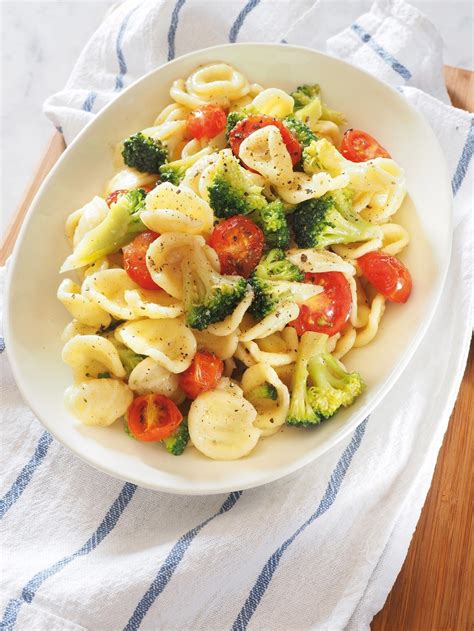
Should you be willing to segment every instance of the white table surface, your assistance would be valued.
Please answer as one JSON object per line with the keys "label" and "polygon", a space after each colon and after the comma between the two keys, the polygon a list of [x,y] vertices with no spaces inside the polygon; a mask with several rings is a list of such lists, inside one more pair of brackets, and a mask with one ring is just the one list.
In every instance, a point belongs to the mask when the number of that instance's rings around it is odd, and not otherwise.
{"label": "white table surface", "polygon": [[[1,224],[4,231],[22,196],[53,130],[52,126],[42,113],[42,104],[46,97],[62,88],[82,48],[115,0],[58,0],[46,1],[0,0],[1,104]],[[442,1],[420,0],[411,2],[431,18],[445,41],[445,64],[474,69],[474,3],[464,0],[446,0]],[[370,6],[370,0],[326,0],[331,2],[343,28]]]}

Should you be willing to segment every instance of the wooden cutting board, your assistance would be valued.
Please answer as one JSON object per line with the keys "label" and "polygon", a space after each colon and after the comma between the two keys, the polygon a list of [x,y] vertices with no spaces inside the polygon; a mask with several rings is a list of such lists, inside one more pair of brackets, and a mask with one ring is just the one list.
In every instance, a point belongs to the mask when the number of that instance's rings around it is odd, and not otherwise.
{"label": "wooden cutting board", "polygon": [[[470,508],[473,504],[472,473],[473,452],[472,429],[474,398],[474,353],[472,347],[468,365],[438,460],[431,487],[403,567],[383,608],[372,621],[372,631],[467,631],[474,628],[474,616],[471,596],[474,592],[473,577],[474,560],[472,552],[471,528],[472,516]],[[10,225],[0,248],[0,265],[4,264],[11,252],[25,215],[41,183],[65,149],[63,136],[56,131],[49,144],[43,158]],[[474,72],[446,66],[445,73],[447,88],[454,106],[474,112]]]}

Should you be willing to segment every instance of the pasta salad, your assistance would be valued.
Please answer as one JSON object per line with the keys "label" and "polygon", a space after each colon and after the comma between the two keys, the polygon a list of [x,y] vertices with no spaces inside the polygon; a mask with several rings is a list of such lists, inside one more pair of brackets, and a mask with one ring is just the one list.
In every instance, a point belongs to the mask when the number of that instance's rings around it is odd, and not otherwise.
{"label": "pasta salad", "polygon": [[403,170],[370,134],[348,127],[344,115],[325,104],[319,85],[302,85],[291,93],[250,83],[241,72],[222,62],[197,68],[186,80],[177,79],[170,88],[171,103],[160,112],[153,124],[121,142],[116,151],[117,170],[102,194],[68,216],[65,231],[73,249],[60,270],[75,275],[61,281],[57,296],[73,318],[64,331],[62,359],[72,368],[74,383],[65,391],[65,407],[85,425],[108,426],[122,418],[125,430],[135,441],[160,442],[169,453],[180,456],[191,445],[207,457],[218,460],[238,459],[250,453],[262,439],[290,426],[306,432],[353,403],[365,388],[362,375],[347,370],[341,360],[351,349],[369,344],[377,333],[387,302],[405,303],[413,286],[408,269],[395,257],[409,242],[408,232],[392,218],[403,202],[406,190]]}

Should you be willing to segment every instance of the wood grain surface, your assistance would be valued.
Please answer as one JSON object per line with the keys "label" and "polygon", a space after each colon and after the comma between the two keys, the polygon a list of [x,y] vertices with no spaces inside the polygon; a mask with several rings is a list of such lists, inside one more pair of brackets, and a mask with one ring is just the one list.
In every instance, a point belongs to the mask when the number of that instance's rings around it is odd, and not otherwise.
{"label": "wood grain surface", "polygon": [[[474,375],[474,351],[472,347],[469,362],[438,460],[431,487],[404,564],[384,607],[373,620],[371,626],[372,631],[472,631],[474,627],[474,616],[472,604],[474,563],[471,538],[473,497],[472,480],[473,447],[472,438]],[[0,248],[0,264],[4,264],[12,249],[25,215],[41,183],[65,149],[62,135],[56,132],[52,138],[38,169],[7,231]],[[473,112],[474,108],[474,73],[459,68],[445,67],[445,75],[448,91],[454,106]]]}

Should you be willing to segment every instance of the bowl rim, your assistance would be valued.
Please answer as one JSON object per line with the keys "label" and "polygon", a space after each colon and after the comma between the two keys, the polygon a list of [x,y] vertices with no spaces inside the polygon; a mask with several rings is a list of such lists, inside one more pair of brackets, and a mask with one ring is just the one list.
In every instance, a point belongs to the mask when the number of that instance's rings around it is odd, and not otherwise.
{"label": "bowl rim", "polygon": [[15,381],[23,399],[46,430],[60,443],[93,468],[118,480],[133,483],[142,488],[180,495],[213,495],[235,491],[236,487],[227,483],[219,485],[217,479],[215,488],[192,487],[191,480],[174,480],[174,485],[162,482],[146,483],[138,476],[129,475],[125,477],[110,465],[75,449],[73,442],[59,437],[54,427],[36,411],[36,402],[29,396],[27,383],[23,378],[21,368],[15,358],[15,335],[13,331],[11,308],[11,276],[17,262],[21,244],[37,205],[50,181],[54,178],[63,161],[100,117],[105,116],[117,101],[165,67],[172,66],[206,53],[214,54],[217,61],[220,50],[253,48],[287,50],[294,49],[335,62],[374,81],[390,92],[402,107],[409,111],[421,128],[430,135],[438,149],[439,164],[444,170],[443,184],[446,188],[449,205],[446,213],[450,224],[445,228],[448,238],[446,265],[439,270],[437,282],[431,300],[431,309],[418,328],[410,346],[401,353],[397,362],[377,392],[364,407],[348,419],[337,435],[288,464],[259,472],[258,479],[236,486],[242,490],[259,487],[292,474],[320,457],[341,442],[367,418],[396,384],[403,371],[416,352],[436,312],[446,279],[452,252],[453,226],[452,208],[453,198],[445,156],[434,132],[422,114],[409,103],[397,89],[365,70],[345,60],[309,47],[290,44],[263,42],[244,42],[223,44],[197,49],[158,66],[136,80],[108,103],[89,121],[66,148],[42,182],[31,203],[23,221],[15,242],[13,251],[6,263],[5,289],[4,326],[5,347]]}

